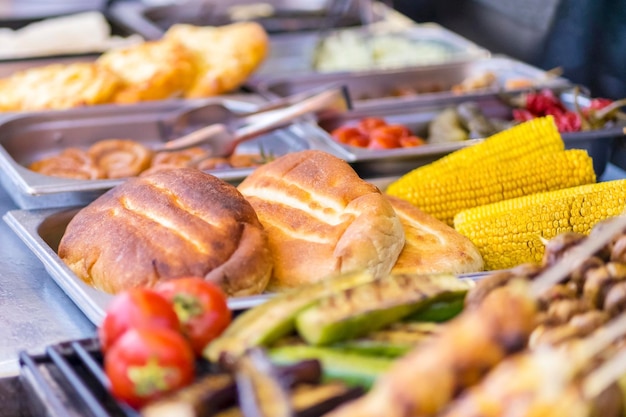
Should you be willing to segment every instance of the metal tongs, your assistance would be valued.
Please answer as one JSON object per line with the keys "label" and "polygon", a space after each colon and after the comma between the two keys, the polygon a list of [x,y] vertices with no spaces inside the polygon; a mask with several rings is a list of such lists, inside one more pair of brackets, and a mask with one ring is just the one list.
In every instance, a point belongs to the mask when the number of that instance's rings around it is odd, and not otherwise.
{"label": "metal tongs", "polygon": [[310,114],[324,115],[337,114],[347,111],[351,108],[351,104],[348,92],[344,86],[326,89],[315,93],[302,93],[279,100],[279,104],[271,103],[264,107],[263,111],[233,117],[219,123],[214,123],[152,148],[156,151],[176,151],[202,144],[210,146],[211,156],[220,157],[227,157],[233,154],[239,144],[281,127],[285,126],[295,119]]}

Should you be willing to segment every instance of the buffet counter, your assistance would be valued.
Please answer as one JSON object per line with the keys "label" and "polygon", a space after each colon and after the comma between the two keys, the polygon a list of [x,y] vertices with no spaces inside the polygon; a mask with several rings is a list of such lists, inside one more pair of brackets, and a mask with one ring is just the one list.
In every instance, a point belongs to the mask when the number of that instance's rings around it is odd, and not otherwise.
{"label": "buffet counter", "polygon": [[[95,328],[91,323],[49,276],[43,265],[8,226],[5,222],[0,222],[0,340],[0,378],[19,374],[18,355],[19,350],[40,351],[46,346],[56,342],[93,336]],[[0,214],[17,208],[4,188],[0,187]]]}

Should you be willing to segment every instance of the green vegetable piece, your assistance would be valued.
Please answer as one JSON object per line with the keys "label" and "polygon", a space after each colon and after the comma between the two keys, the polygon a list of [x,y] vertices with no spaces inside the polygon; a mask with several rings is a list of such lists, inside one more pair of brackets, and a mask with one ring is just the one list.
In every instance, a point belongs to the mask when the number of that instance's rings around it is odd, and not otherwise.
{"label": "green vegetable piece", "polygon": [[313,304],[319,299],[334,293],[375,279],[371,273],[364,271],[358,271],[323,280],[318,283],[297,288],[274,297],[266,302],[239,315],[220,337],[211,342],[204,350],[203,356],[211,361],[217,362],[223,353],[237,358],[248,348],[266,345],[293,331],[296,314],[307,307]]}
{"label": "green vegetable piece", "polygon": [[323,380],[340,380],[351,386],[361,386],[365,388],[370,388],[379,376],[388,370],[394,359],[386,358],[381,358],[361,355],[353,353],[344,352],[325,347],[304,346],[287,346],[271,349],[269,350],[268,354],[273,363],[280,365],[286,365],[308,359],[318,359],[322,365]]}
{"label": "green vegetable piece", "polygon": [[431,303],[423,309],[417,311],[406,318],[408,321],[431,322],[436,322],[438,323],[447,321],[455,317],[463,310],[464,304],[464,297],[460,297],[452,300],[439,301]]}
{"label": "green vegetable piece", "polygon": [[465,294],[469,288],[469,284],[450,274],[417,275],[399,274],[378,279],[328,296],[302,310],[296,317],[296,328],[301,337],[308,343],[314,345],[324,345],[361,336],[369,332],[382,328],[403,318],[441,297],[449,297],[453,294]]}

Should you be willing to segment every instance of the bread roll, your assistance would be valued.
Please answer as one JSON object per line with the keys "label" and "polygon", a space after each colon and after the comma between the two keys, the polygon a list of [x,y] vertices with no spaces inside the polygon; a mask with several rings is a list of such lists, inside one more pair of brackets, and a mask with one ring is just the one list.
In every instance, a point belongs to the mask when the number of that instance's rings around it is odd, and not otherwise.
{"label": "bread roll", "polygon": [[375,274],[386,274],[391,270],[404,244],[404,233],[399,219],[385,196],[374,186],[361,179],[348,163],[327,153],[312,150],[288,154],[258,168],[237,187],[253,206],[268,235],[269,244],[274,260],[274,271],[268,288],[278,290],[318,281],[330,275],[360,269],[369,269]]}
{"label": "bread roll", "polygon": [[59,257],[82,279],[97,288],[110,293],[116,293],[132,287],[152,286],[161,280],[188,275],[201,276],[220,285],[227,294],[234,296],[256,294],[264,290],[271,274],[272,264],[265,232],[252,207],[233,186],[211,175],[195,169],[182,168],[162,171],[150,175],[133,178],[109,191],[78,212],[68,225],[58,248]]}
{"label": "bread roll", "polygon": [[469,239],[459,233],[451,227],[435,218],[425,213],[409,202],[393,196],[387,195],[403,226],[406,237],[405,245],[391,273],[433,273],[440,272],[463,273],[483,271],[483,259],[478,250]]}

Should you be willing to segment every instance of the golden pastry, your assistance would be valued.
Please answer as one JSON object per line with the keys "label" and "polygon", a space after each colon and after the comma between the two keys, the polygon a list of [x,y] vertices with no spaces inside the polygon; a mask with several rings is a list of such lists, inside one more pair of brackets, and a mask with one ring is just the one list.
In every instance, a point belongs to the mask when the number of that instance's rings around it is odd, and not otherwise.
{"label": "golden pastry", "polygon": [[89,155],[84,151],[77,148],[68,148],[59,154],[32,163],[28,168],[43,175],[77,179],[101,179],[106,177],[104,171],[95,165]]}
{"label": "golden pastry", "polygon": [[88,154],[92,159],[95,165],[105,172],[106,178],[122,178],[136,176],[149,167],[152,159],[153,151],[140,143],[132,140],[124,139],[106,139],[95,143],[87,150]]}

